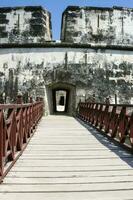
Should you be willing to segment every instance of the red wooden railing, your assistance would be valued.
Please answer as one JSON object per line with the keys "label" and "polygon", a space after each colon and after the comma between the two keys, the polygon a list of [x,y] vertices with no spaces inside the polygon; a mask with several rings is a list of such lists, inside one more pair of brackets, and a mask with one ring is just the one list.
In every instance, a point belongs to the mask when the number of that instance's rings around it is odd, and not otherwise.
{"label": "red wooden railing", "polygon": [[105,133],[109,136],[116,139],[116,140],[132,149],[133,147],[133,105],[121,105],[111,104],[91,103],[79,103],[77,111],[77,116],[81,119],[87,123],[91,124],[99,130]]}
{"label": "red wooden railing", "polygon": [[20,156],[27,145],[34,132],[36,126],[41,118],[43,114],[43,103],[42,101],[34,103],[26,104],[2,105],[0,103],[0,183],[4,177],[19,157]]}

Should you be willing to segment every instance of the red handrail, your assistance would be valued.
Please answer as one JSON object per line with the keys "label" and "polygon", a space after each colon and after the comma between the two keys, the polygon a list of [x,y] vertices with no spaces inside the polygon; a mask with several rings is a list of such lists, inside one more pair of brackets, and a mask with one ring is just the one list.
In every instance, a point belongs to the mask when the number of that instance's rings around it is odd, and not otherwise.
{"label": "red handrail", "polygon": [[0,183],[13,165],[22,153],[25,148],[27,145],[34,132],[36,126],[43,115],[43,111],[44,107],[43,101],[39,101],[39,102],[27,104],[2,105],[1,103],[0,108]]}
{"label": "red handrail", "polygon": [[132,149],[133,149],[133,105],[113,104],[92,103],[84,103],[80,102],[77,109],[77,116],[82,120],[92,125],[98,129],[99,130],[105,133],[109,136],[113,138],[116,138],[120,143],[124,144]]}

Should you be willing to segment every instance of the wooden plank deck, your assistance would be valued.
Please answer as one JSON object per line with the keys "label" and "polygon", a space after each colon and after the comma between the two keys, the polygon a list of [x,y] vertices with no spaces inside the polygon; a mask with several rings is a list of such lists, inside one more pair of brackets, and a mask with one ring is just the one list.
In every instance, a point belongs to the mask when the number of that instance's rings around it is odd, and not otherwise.
{"label": "wooden plank deck", "polygon": [[20,158],[4,180],[4,183],[0,187],[0,200],[30,200],[28,199],[36,200],[87,200],[91,199],[101,200],[105,199],[106,200],[129,200],[133,199],[133,156],[129,154],[109,141],[101,135],[97,134],[97,131],[92,128],[88,130],[72,117],[62,116],[49,116],[42,119],[36,132],[22,156]]}

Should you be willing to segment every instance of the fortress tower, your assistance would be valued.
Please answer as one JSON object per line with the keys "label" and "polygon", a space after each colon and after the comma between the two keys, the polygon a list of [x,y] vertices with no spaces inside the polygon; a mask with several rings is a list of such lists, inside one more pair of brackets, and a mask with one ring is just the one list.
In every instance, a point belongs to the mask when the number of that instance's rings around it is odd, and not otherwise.
{"label": "fortress tower", "polygon": [[133,45],[133,9],[118,7],[109,8],[91,7],[84,7],[70,6],[64,11],[62,19],[62,26],[61,39],[63,42],[76,43],[90,44],[103,45],[122,45],[120,46],[129,45]]}
{"label": "fortress tower", "polygon": [[28,6],[26,7],[16,7],[12,8],[10,7],[0,8],[0,43],[4,44],[8,43],[43,43],[46,41],[51,41],[52,37],[51,26],[51,14],[45,9],[44,9],[40,6]]}

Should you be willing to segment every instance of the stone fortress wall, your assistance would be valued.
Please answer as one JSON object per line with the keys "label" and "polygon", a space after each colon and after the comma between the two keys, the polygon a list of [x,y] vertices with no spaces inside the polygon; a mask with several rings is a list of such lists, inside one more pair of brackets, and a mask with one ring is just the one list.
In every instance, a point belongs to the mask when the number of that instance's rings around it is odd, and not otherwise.
{"label": "stone fortress wall", "polygon": [[[44,97],[47,107],[47,113],[51,109],[49,103],[51,101],[52,89],[58,87],[71,90],[70,100],[71,99],[70,108],[71,114],[74,112],[77,105],[80,100],[84,101],[90,98],[95,93],[96,97],[96,101],[104,102],[106,97],[111,96],[111,102],[114,103],[117,94],[118,103],[133,103],[133,50],[132,39],[133,35],[132,16],[132,9],[106,9],[101,8],[97,9],[91,8],[68,7],[63,15],[61,39],[61,42],[52,41],[50,15],[48,11],[43,12],[41,7],[32,8],[35,12],[31,12],[31,7],[20,9],[9,9],[12,11],[6,15],[6,23],[4,30],[0,32],[0,36],[3,35],[0,39],[0,87],[1,91],[0,96],[0,101],[3,97],[3,93],[6,102],[13,102],[15,99],[18,92],[22,92],[26,100],[28,96],[34,96],[32,97],[40,96]],[[87,29],[87,34],[84,29],[80,25],[84,26],[84,22],[92,23],[93,31],[94,35],[98,35],[97,25],[102,29],[102,23],[103,25],[103,33],[110,26],[109,15],[111,16],[113,27],[117,22],[121,12],[128,14],[123,19],[128,21],[124,22],[124,28],[116,27],[114,36],[114,40],[106,36],[105,38],[99,35],[97,40],[95,40]],[[19,36],[16,32],[12,37],[12,40],[9,40],[10,31],[7,24],[10,24],[10,30],[13,30],[16,18],[13,12],[19,13],[20,21],[25,31],[25,27],[33,28],[33,32],[30,31],[27,39],[22,40],[21,25],[19,25]],[[3,12],[4,8],[0,8],[0,16],[3,16]],[[36,21],[38,29],[32,23]],[[42,25],[42,21],[44,22],[47,18],[47,22]],[[14,17],[11,21],[9,20],[13,15]],[[7,37],[4,37],[4,31],[5,31]],[[123,43],[120,37],[124,38]],[[95,19],[100,20],[96,23]],[[47,16],[44,20],[44,18],[47,12]],[[85,33],[84,37],[80,36]],[[108,14],[112,12],[116,14]],[[34,20],[35,16],[38,20]],[[0,25],[0,27],[4,27],[4,25]],[[13,38],[17,36],[17,40]],[[83,17],[84,13],[86,17]],[[81,32],[79,33],[79,28]]]}

